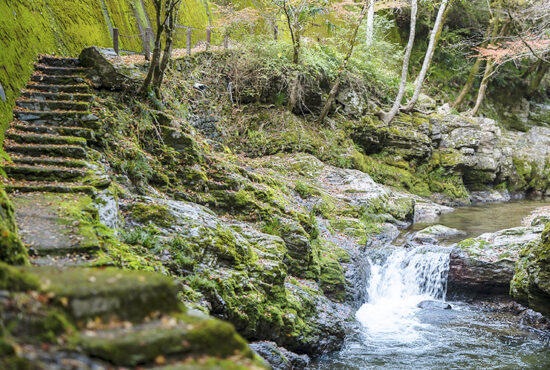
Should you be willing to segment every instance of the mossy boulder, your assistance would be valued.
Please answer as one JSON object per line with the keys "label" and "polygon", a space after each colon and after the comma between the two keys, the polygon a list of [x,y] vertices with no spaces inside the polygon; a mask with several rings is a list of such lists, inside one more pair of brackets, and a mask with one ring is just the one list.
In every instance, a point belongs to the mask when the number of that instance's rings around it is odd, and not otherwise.
{"label": "mossy boulder", "polygon": [[546,316],[550,316],[550,223],[546,225],[540,241],[528,244],[521,250],[520,257],[517,262],[514,276],[510,286],[510,293],[514,299],[526,303],[533,309],[540,312]]}

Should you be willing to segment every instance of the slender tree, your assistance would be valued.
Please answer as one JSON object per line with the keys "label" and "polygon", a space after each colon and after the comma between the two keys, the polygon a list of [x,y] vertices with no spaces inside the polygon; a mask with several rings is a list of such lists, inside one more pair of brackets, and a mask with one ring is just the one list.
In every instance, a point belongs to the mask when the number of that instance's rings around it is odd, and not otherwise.
{"label": "slender tree", "polygon": [[401,75],[401,79],[397,96],[395,101],[392,107],[388,113],[382,113],[382,117],[385,123],[389,124],[392,122],[399,110],[404,96],[407,81],[408,71],[409,64],[415,37],[416,27],[416,23],[418,7],[418,0],[411,0],[411,8],[410,31],[409,38],[404,57]]}
{"label": "slender tree", "polygon": [[349,61],[353,53],[354,47],[356,43],[357,37],[358,32],[361,25],[369,8],[369,3],[373,5],[373,0],[365,0],[360,13],[347,45],[348,49],[346,54],[340,65],[338,70],[336,79],[331,89],[327,100],[325,104],[321,114],[319,118],[319,122],[322,123],[328,114],[330,110],[338,92],[341,82],[342,76],[347,67]]}
{"label": "slender tree", "polygon": [[[139,92],[145,94],[152,85],[153,90],[156,96],[160,98],[160,89],[163,79],[171,54],[173,39],[173,34],[176,27],[177,16],[182,0],[153,0],[153,4],[155,9],[156,25],[157,25],[153,52],[147,75]],[[162,47],[162,42],[164,36],[164,50]]]}
{"label": "slender tree", "polygon": [[367,13],[366,30],[366,43],[367,47],[368,47],[372,46],[374,37],[374,25],[375,5],[374,7],[375,0],[368,0],[368,9]]}
{"label": "slender tree", "polygon": [[430,37],[429,43],[423,63],[420,73],[415,82],[414,91],[412,98],[402,110],[406,112],[410,112],[413,109],[417,102],[425,79],[434,54],[437,42],[441,33],[444,22],[445,14],[446,16],[448,10],[449,0],[442,0]]}

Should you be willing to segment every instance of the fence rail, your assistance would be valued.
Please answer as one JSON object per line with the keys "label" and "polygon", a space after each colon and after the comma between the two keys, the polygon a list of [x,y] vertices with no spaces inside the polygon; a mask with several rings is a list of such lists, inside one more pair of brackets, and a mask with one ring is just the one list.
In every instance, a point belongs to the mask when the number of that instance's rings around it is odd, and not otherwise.
{"label": "fence rail", "polygon": [[[133,38],[140,37],[142,40],[142,51],[146,60],[150,60],[151,48],[151,43],[155,36],[151,28],[146,28],[144,32],[137,34],[129,35],[121,34],[118,28],[114,27],[112,33],[113,48],[116,54],[120,55],[120,38]],[[186,47],[187,55],[191,55],[193,46],[192,43],[193,33],[199,31],[201,33],[205,32],[205,42],[207,51],[211,47],[213,32],[211,28],[202,29],[194,27],[181,25],[176,25],[176,36],[178,30],[183,30],[186,37]],[[223,47],[227,49],[229,45],[227,36],[225,36],[222,43]]]}

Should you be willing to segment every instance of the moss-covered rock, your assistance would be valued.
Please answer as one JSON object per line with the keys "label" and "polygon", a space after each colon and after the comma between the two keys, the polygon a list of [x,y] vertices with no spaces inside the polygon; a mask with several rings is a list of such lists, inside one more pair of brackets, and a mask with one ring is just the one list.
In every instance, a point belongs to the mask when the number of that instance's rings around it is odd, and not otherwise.
{"label": "moss-covered rock", "polygon": [[1,261],[11,264],[22,265],[27,263],[27,252],[19,237],[15,220],[13,205],[7,195],[1,187],[0,189],[0,261]]}
{"label": "moss-covered rock", "polygon": [[542,313],[547,316],[550,316],[550,224],[547,224],[541,238],[540,242],[527,244],[523,249],[517,262],[514,276],[510,286],[510,293],[514,299],[526,303],[533,309]]}

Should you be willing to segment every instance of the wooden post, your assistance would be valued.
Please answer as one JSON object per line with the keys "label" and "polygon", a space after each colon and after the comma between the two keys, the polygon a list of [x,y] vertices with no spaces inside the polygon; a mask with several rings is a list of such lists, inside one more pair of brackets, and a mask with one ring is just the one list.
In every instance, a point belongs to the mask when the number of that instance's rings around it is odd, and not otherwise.
{"label": "wooden post", "polygon": [[208,50],[210,48],[211,42],[211,30],[209,26],[206,31],[206,44],[207,42],[206,49]]}
{"label": "wooden post", "polygon": [[150,60],[150,35],[152,31],[151,28],[147,28],[145,29],[144,38],[144,54],[145,60]]}
{"label": "wooden post", "polygon": [[187,29],[187,53],[189,57],[191,54],[191,29],[189,26]]}
{"label": "wooden post", "polygon": [[113,47],[116,54],[119,55],[119,29],[117,28],[113,28]]}
{"label": "wooden post", "polygon": [[274,25],[274,40],[277,41],[278,39],[278,32],[279,34],[278,26],[276,25]]}

